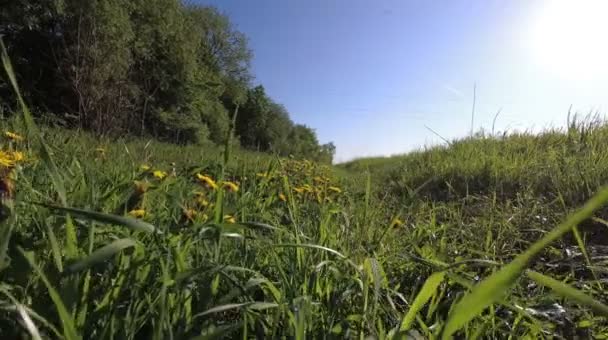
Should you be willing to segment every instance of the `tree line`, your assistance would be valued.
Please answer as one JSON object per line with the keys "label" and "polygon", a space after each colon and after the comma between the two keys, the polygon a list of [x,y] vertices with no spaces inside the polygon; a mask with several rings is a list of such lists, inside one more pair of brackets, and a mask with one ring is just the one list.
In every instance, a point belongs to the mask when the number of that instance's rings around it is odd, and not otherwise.
{"label": "tree line", "polygon": [[[314,130],[307,126],[293,123],[285,107],[270,98],[262,85],[254,86],[250,66],[252,55],[246,36],[234,28],[228,17],[213,7],[189,4],[174,0],[4,0],[0,10],[0,32],[7,47],[25,97],[40,117],[68,127],[86,129],[100,135],[134,134],[176,143],[223,143],[232,122],[233,112],[237,111],[234,129],[237,141],[245,148],[330,162],[336,149],[332,143],[321,145]],[[0,83],[0,104],[6,109],[15,100],[4,78]]]}

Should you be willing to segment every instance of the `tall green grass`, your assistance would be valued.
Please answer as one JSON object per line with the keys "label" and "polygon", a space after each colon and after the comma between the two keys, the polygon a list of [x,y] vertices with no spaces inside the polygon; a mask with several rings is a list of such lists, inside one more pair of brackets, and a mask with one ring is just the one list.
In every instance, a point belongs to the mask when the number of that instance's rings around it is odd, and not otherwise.
{"label": "tall green grass", "polygon": [[[20,110],[14,119],[2,122],[2,129],[24,133],[28,140],[18,146],[26,152],[27,161],[16,168],[16,187],[10,222],[2,236],[5,267],[0,275],[0,338],[192,338],[403,338],[408,336],[429,338],[530,337],[600,337],[608,334],[603,286],[606,249],[599,242],[605,233],[603,206],[606,200],[603,147],[608,143],[605,126],[598,123],[574,123],[567,132],[553,131],[540,135],[482,136],[454,142],[449,146],[389,159],[363,160],[333,168],[236,150],[175,146],[144,140],[100,140],[84,133],[45,127],[40,130],[17,92]],[[196,181],[196,173],[238,183],[239,191],[210,190]],[[126,214],[135,205],[146,213],[139,220]],[[16,81],[5,53],[2,58],[16,91]],[[154,178],[152,169],[168,172],[166,179]],[[143,163],[151,166],[151,171],[139,169]]]}

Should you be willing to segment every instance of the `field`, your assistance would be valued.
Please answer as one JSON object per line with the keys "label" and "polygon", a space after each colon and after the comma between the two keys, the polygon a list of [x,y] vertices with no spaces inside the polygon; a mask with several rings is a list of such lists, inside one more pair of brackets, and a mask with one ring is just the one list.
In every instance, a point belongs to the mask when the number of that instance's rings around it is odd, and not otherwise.
{"label": "field", "polygon": [[608,192],[600,188],[608,179],[608,128],[600,120],[571,121],[566,131],[548,131],[540,135],[518,134],[469,138],[444,146],[391,158],[363,159],[332,167],[311,162],[223,148],[182,147],[145,140],[102,140],[80,132],[37,127],[25,105],[12,119],[3,121],[2,183],[1,286],[0,338],[166,339],[257,338],[470,338],[607,338],[608,332],[606,297],[606,227]]}

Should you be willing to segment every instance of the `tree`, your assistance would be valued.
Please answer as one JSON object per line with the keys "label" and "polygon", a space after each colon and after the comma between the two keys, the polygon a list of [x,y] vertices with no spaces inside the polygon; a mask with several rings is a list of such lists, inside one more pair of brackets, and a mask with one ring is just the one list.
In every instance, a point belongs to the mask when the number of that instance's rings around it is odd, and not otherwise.
{"label": "tree", "polygon": [[[223,143],[230,125],[232,112],[239,107],[235,131],[243,147],[251,149],[314,159],[331,160],[335,149],[332,144],[320,146],[314,130],[302,125],[294,125],[286,108],[268,96],[263,86],[251,86],[252,77],[250,67],[252,55],[246,36],[234,28],[228,17],[213,7],[183,4],[180,0],[7,0],[0,9],[0,34],[4,35],[23,93],[38,114],[59,119],[68,126],[87,129],[100,134],[145,134],[176,143],[202,143],[209,139],[216,143]],[[14,101],[6,83],[0,82],[0,99],[7,103]]]}

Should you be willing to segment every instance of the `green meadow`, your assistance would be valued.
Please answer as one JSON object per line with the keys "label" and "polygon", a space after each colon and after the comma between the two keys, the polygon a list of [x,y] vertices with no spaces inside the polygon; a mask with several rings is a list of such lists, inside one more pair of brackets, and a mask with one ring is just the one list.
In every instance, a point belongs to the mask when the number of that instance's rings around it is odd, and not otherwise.
{"label": "green meadow", "polygon": [[5,338],[123,339],[306,338],[448,339],[453,338],[604,338],[608,333],[606,297],[606,200],[608,129],[600,120],[571,120],[566,130],[551,130],[540,134],[478,135],[441,146],[390,158],[362,159],[334,166],[318,164],[312,161],[246,151],[231,145],[229,137],[223,146],[178,146],[140,138],[100,139],[85,132],[38,126],[16,90],[19,110],[2,124],[2,200],[0,337]]}

